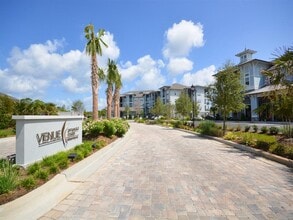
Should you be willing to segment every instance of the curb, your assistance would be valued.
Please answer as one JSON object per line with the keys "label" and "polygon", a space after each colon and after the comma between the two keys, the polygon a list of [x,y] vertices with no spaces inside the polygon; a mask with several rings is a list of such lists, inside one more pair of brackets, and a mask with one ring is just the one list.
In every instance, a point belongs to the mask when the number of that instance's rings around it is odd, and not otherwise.
{"label": "curb", "polygon": [[293,168],[293,160],[286,158],[264,151],[257,149],[244,145],[239,144],[231,141],[225,140],[221,138],[205,135],[199,134],[195,132],[182,129],[176,129],[185,132],[203,137],[217,141],[228,145],[235,148],[252,153],[258,156],[261,156],[265,158],[279,163],[287,166],[291,168]]}
{"label": "curb", "polygon": [[[66,197],[82,183],[86,181],[88,177],[96,171],[106,162],[121,149],[121,144],[125,142],[125,136],[116,140],[112,143],[96,152],[83,160],[75,164],[54,177],[43,185],[15,200],[0,206],[0,219],[18,220],[27,219],[37,219],[49,211]],[[127,136],[130,130],[124,135]]]}

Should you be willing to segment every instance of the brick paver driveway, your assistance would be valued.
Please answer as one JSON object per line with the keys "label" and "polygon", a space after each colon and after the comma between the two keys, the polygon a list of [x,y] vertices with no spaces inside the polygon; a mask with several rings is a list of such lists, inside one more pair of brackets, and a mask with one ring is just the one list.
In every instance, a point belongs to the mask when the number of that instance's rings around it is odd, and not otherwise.
{"label": "brick paver driveway", "polygon": [[76,190],[44,216],[40,219],[54,218],[59,219],[211,219],[293,219],[293,173],[290,168],[261,158],[257,158],[250,154],[227,146],[221,143],[176,130],[154,126],[150,126],[133,123],[121,149]]}

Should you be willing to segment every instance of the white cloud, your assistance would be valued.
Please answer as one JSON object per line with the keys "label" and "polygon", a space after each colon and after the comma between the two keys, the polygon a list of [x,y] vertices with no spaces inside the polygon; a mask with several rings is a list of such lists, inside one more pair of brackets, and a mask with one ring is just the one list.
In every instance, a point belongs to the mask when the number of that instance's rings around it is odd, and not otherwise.
{"label": "white cloud", "polygon": [[186,58],[171,58],[167,66],[168,71],[172,74],[180,74],[185,72],[190,71],[193,69],[193,62]]}
{"label": "white cloud", "polygon": [[207,86],[208,85],[214,82],[214,78],[213,75],[216,74],[216,67],[213,65],[210,66],[205,68],[194,73],[188,73],[184,74],[181,80],[181,83],[188,86],[195,85]]}
{"label": "white cloud", "polygon": [[110,59],[115,60],[119,57],[120,51],[120,50],[117,46],[115,41],[114,40],[114,35],[109,32],[105,32],[105,34],[102,38],[104,42],[109,46],[107,47],[106,47],[103,45],[102,44],[103,50],[102,48],[103,56],[103,57],[110,58]]}
{"label": "white cloud", "polygon": [[165,79],[161,73],[161,69],[165,66],[162,60],[156,60],[152,59],[150,55],[147,55],[142,57],[137,60],[137,64],[135,65],[129,62],[127,62],[119,67],[121,75],[122,75],[122,80],[129,81],[133,81],[135,84],[135,89],[141,90],[146,89],[156,89],[160,87],[165,81]]}
{"label": "white cloud", "polygon": [[173,24],[172,28],[168,29],[166,33],[166,39],[167,41],[165,46],[163,50],[163,54],[165,58],[177,57],[181,57],[188,56],[188,55],[190,51],[193,47],[201,47],[204,45],[203,32],[203,26],[199,23],[196,24],[191,21],[182,20],[181,22],[177,24]]}
{"label": "white cloud", "polygon": [[89,92],[90,90],[90,85],[82,86],[80,86],[80,84],[78,80],[70,76],[66,78],[67,79],[62,80],[62,84],[67,91],[75,93],[80,93]]}

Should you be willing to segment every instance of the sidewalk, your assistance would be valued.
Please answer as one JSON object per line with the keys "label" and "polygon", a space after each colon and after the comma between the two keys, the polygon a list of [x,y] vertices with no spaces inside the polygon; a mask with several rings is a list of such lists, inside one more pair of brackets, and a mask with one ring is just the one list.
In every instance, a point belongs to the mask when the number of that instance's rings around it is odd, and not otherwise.
{"label": "sidewalk", "polygon": [[15,154],[16,150],[15,148],[16,146],[16,137],[14,136],[15,137],[0,138],[0,158],[6,158],[8,155]]}

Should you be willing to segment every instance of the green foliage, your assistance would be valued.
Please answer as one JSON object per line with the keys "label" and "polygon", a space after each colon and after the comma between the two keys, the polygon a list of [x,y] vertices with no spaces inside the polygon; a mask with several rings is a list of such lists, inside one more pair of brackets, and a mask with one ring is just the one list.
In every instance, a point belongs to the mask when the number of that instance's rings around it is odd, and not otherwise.
{"label": "green foliage", "polygon": [[22,99],[18,102],[16,103],[15,110],[17,115],[56,115],[58,112],[58,110],[55,104],[51,103],[46,103],[40,100],[33,100],[29,98],[25,98],[27,99]]}
{"label": "green foliage", "polygon": [[240,72],[238,67],[233,65],[229,62],[227,62],[222,69],[218,72],[216,76],[216,80],[215,84],[209,87],[208,92],[208,96],[214,105],[219,109],[223,116],[223,128],[225,134],[226,127],[225,125],[226,119],[231,112],[237,112],[244,108],[245,104],[243,103],[244,99],[244,88],[240,80]]}
{"label": "green foliage", "polygon": [[200,133],[206,135],[214,136],[219,137],[223,135],[222,131],[217,126],[214,121],[204,121],[200,123],[198,127]]}
{"label": "green foliage", "polygon": [[116,129],[115,125],[113,121],[105,120],[104,123],[104,133],[106,137],[111,137],[116,133]]}
{"label": "green foliage", "polygon": [[54,159],[58,168],[62,170],[67,168],[69,163],[68,160],[68,153],[66,152],[60,152],[54,155],[53,156]]}
{"label": "green foliage", "polygon": [[27,169],[27,173],[31,175],[31,174],[35,174],[39,169],[40,171],[40,167],[41,168],[39,163],[37,161],[36,163],[32,163],[34,164],[28,166]]}
{"label": "green foliage", "polygon": [[268,132],[268,128],[266,126],[262,126],[261,129],[261,133],[267,134],[266,133]]}
{"label": "green foliage", "polygon": [[83,102],[81,100],[77,100],[75,101],[74,101],[71,107],[71,108],[73,111],[78,113],[81,114],[84,112],[85,108]]}
{"label": "green foliage", "polygon": [[11,128],[6,128],[8,129],[4,129],[0,130],[0,138],[12,136],[16,135],[15,134],[15,129]]}
{"label": "green foliage", "polygon": [[17,186],[18,180],[17,182],[17,177],[18,173],[17,170],[15,170],[9,162],[10,161],[5,160],[1,160],[0,163],[0,194],[3,194],[15,189]]}
{"label": "green foliage", "polygon": [[293,92],[292,94],[293,85],[291,80],[289,80],[293,75],[293,46],[287,48],[285,47],[280,49],[276,55],[276,59],[273,62],[274,66],[268,70],[261,72],[270,79],[270,84],[276,88],[276,89],[266,94],[268,99],[269,99],[270,103],[273,107],[273,111],[275,115],[280,117],[285,121],[293,121]]}
{"label": "green foliage", "polygon": [[113,121],[115,125],[116,132],[115,134],[119,137],[125,136],[123,135],[128,131],[129,125],[130,124],[126,123],[128,122],[120,119],[114,119]]}
{"label": "green foliage", "polygon": [[286,157],[290,159],[293,159],[293,148],[292,144],[291,146],[286,146],[282,144],[278,143],[275,144],[271,146],[269,151],[274,154],[276,154],[280,156]]}
{"label": "green foliage", "polygon": [[268,151],[270,147],[271,146],[276,143],[276,138],[274,136],[270,136],[261,134],[258,134],[256,137],[256,145],[255,147],[263,150]]}
{"label": "green foliage", "polygon": [[29,176],[21,180],[20,185],[25,188],[25,189],[30,190],[36,187],[36,181],[34,177],[33,176]]}
{"label": "green foliage", "polygon": [[44,169],[41,169],[37,171],[36,170],[35,174],[34,174],[36,178],[43,180],[47,180],[49,175],[48,171]]}
{"label": "green foliage", "polygon": [[247,132],[250,130],[250,126],[248,125],[246,125],[244,131]]}
{"label": "green foliage", "polygon": [[58,166],[54,163],[55,164],[51,164],[49,167],[49,173],[51,174],[55,174],[59,172],[59,170]]}
{"label": "green foliage", "polygon": [[282,131],[283,135],[287,138],[293,138],[293,129],[290,124],[286,124],[288,125],[284,125],[282,128]]}
{"label": "green foliage", "polygon": [[279,132],[279,128],[275,127],[270,127],[269,129],[269,133],[272,135],[277,135]]}
{"label": "green foliage", "polygon": [[[182,115],[183,117],[187,117],[190,113],[192,110],[192,102],[190,98],[187,93],[182,92],[179,97],[175,102],[175,108],[177,112],[178,113]],[[197,113],[195,115],[199,114],[198,113],[198,108],[196,109]],[[196,105],[197,107],[199,106],[197,105]]]}
{"label": "green foliage", "polygon": [[184,122],[181,120],[175,120],[177,121],[172,121],[171,123],[174,128],[182,128]]}
{"label": "green foliage", "polygon": [[258,126],[257,125],[253,125],[253,127],[252,127],[254,132],[257,133],[258,131]]}
{"label": "green foliage", "polygon": [[164,115],[165,112],[163,103],[162,102],[160,97],[158,97],[154,105],[151,109],[150,112],[154,115],[158,115],[156,116],[163,115]]}

